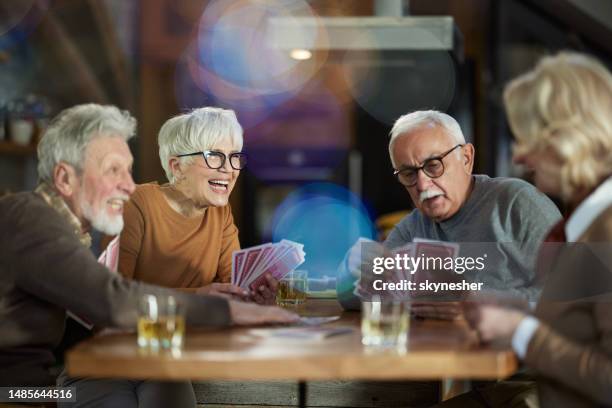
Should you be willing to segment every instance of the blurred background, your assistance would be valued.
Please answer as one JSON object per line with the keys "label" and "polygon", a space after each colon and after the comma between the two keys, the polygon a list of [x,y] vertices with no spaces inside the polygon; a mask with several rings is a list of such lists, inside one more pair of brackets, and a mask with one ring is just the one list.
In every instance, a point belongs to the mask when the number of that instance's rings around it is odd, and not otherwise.
{"label": "blurred background", "polygon": [[175,114],[205,105],[234,109],[245,130],[245,150],[251,159],[230,199],[243,247],[286,237],[304,243],[311,277],[331,275],[345,251],[360,235],[376,239],[412,207],[408,195],[393,177],[387,149],[388,134],[395,118],[415,109],[437,109],[453,115],[477,150],[476,171],[493,176],[522,176],[511,163],[511,138],[502,110],[500,93],[508,79],[530,68],[540,56],[563,49],[574,49],[593,54],[609,65],[612,52],[612,0],[597,0],[187,0],[1,0],[0,11],[0,194],[36,187],[36,145],[49,119],[65,107],[86,102],[113,104],[129,111],[138,118],[138,137],[132,141],[136,182],[165,181],[157,153],[157,133],[162,123]]}

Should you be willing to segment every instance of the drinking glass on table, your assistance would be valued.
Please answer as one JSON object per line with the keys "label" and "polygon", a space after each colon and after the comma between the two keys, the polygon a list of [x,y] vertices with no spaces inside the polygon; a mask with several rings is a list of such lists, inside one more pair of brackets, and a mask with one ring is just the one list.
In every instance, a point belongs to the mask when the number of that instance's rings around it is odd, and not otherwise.
{"label": "drinking glass on table", "polygon": [[362,344],[369,347],[385,349],[396,349],[401,350],[406,348],[408,338],[410,321],[410,304],[405,301],[375,298],[370,301],[362,301],[361,320]]}
{"label": "drinking glass on table", "polygon": [[185,317],[183,308],[172,295],[154,295],[149,294],[141,296],[140,303],[138,325],[138,344],[141,348],[152,349],[170,349],[179,350],[183,347],[185,328]]}
{"label": "drinking glass on table", "polygon": [[295,306],[306,302],[308,287],[308,275],[306,270],[295,270],[288,273],[284,278],[280,280],[277,293],[277,304],[281,306]]}

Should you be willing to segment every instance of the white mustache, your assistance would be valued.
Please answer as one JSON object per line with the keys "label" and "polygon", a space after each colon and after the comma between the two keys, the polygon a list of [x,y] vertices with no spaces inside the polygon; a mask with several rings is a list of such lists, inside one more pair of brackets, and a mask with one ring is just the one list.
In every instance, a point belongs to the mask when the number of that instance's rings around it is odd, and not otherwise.
{"label": "white mustache", "polygon": [[435,189],[431,189],[423,191],[419,194],[419,202],[421,203],[426,200],[432,198],[442,195],[443,195],[443,192],[439,190]]}

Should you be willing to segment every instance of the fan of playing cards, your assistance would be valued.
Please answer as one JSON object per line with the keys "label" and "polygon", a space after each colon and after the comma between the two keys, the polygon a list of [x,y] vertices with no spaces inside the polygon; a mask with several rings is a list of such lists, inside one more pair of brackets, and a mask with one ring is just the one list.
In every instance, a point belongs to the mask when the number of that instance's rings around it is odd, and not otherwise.
{"label": "fan of playing cards", "polygon": [[305,258],[305,253],[303,250],[303,245],[289,240],[282,240],[281,242],[275,243],[268,243],[261,245],[236,251],[233,253],[231,283],[246,289],[255,290],[261,285],[265,285],[266,281],[264,274],[269,272],[275,279],[280,280],[286,275],[304,262]]}

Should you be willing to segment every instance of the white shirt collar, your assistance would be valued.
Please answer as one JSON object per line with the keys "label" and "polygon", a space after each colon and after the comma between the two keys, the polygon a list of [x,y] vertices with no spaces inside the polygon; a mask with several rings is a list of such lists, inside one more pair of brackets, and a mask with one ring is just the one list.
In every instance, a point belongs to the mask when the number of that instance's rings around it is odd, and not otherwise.
{"label": "white shirt collar", "polygon": [[582,235],[598,216],[612,204],[612,176],[605,181],[579,205],[569,218],[565,226],[565,232],[568,242],[575,242]]}

